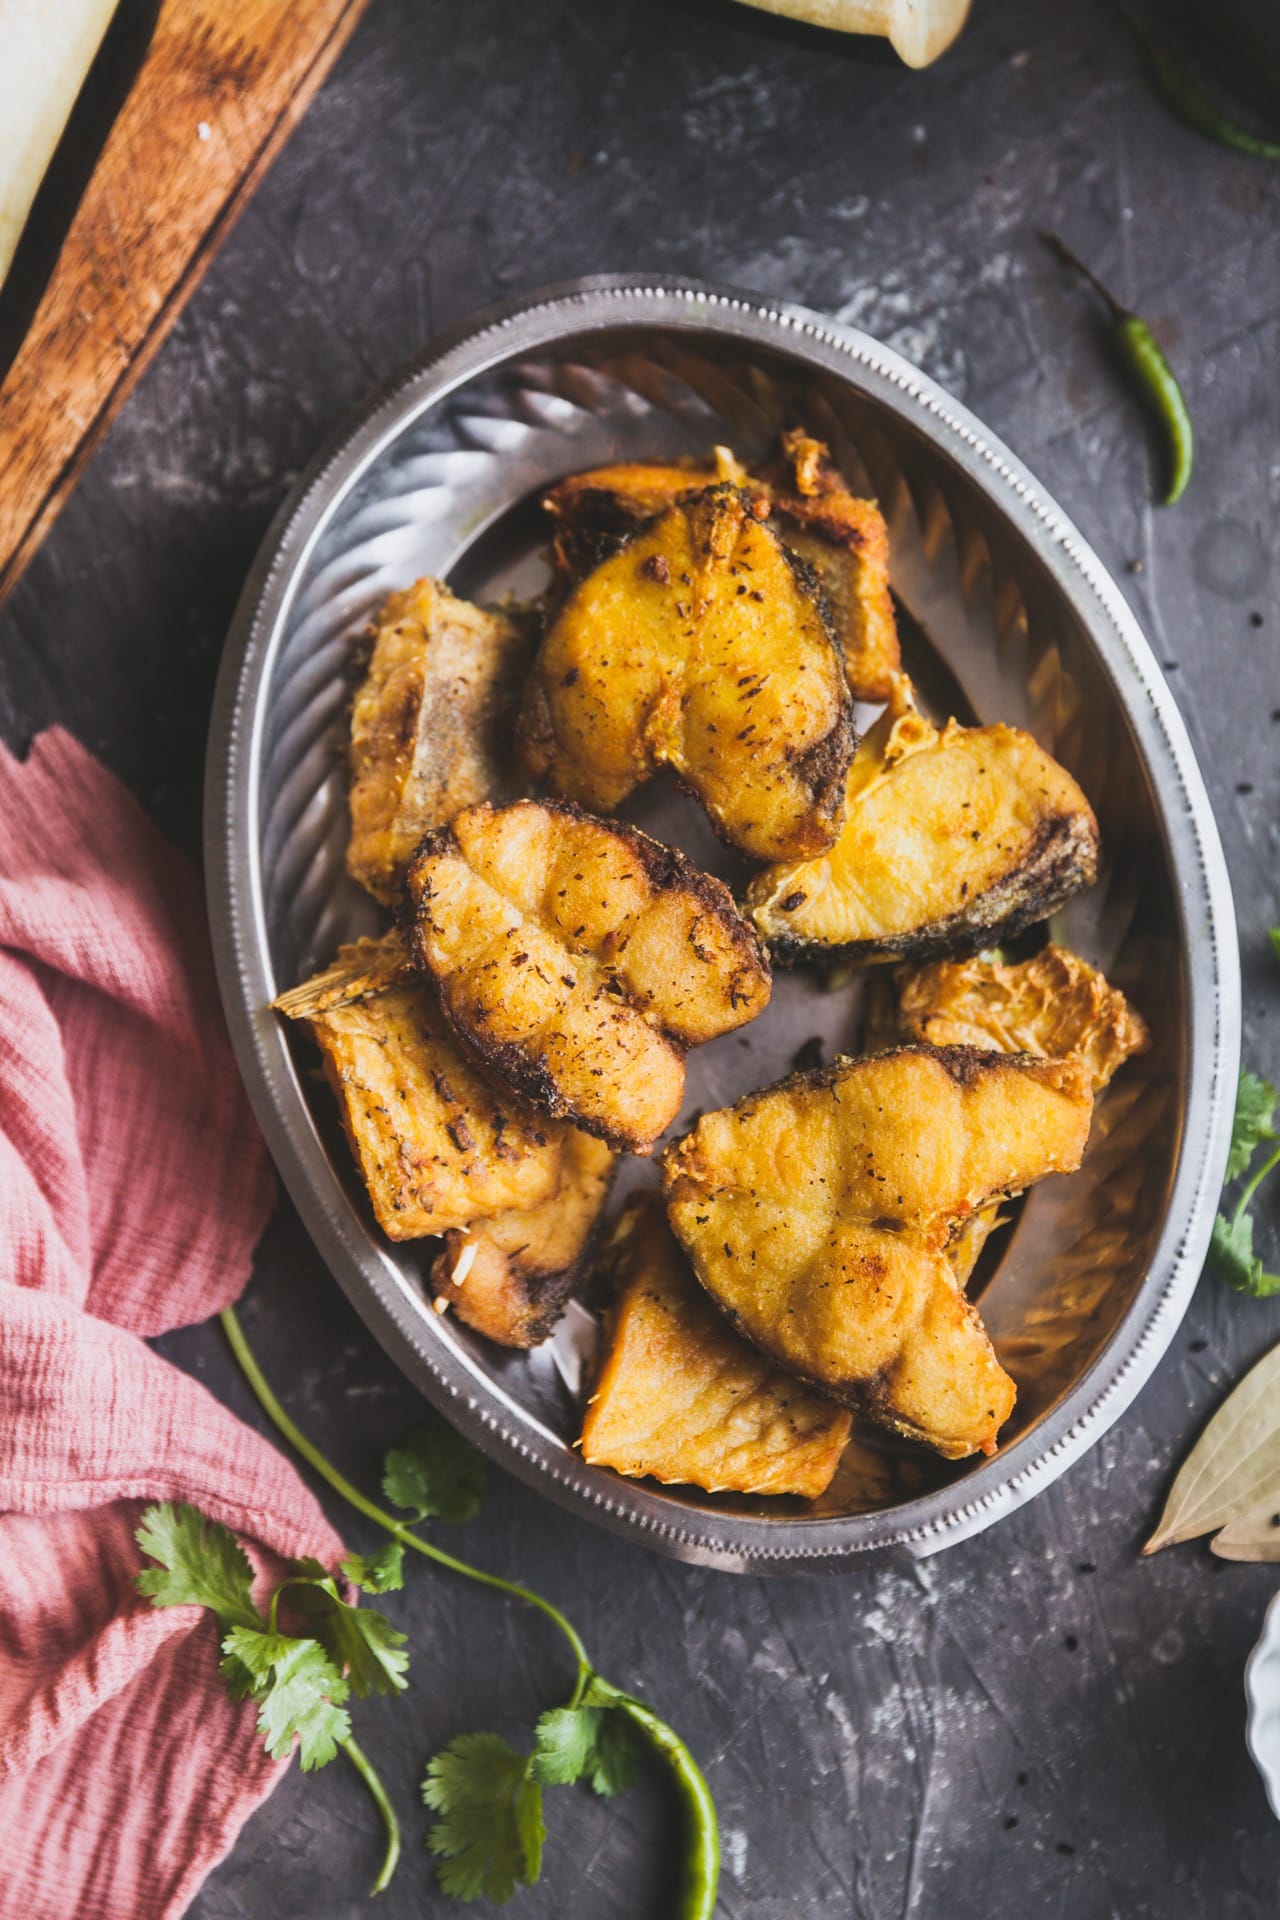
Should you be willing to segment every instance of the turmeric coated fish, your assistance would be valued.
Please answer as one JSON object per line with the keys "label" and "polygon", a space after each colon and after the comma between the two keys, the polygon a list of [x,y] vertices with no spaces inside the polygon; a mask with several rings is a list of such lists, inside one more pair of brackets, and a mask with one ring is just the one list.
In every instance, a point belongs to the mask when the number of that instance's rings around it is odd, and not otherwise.
{"label": "turmeric coated fish", "polygon": [[905,1047],[793,1077],[704,1118],[663,1156],[662,1177],[671,1223],[708,1292],[737,1329],[783,1366],[849,1407],[952,1458],[993,1450],[1016,1394],[948,1260],[948,1246],[970,1218],[993,1199],[1013,1195],[1049,1173],[1072,1171],[1083,1156],[1093,1106],[1088,1071],[1077,1061],[1053,1062],[963,1048]]}
{"label": "turmeric coated fish", "polygon": [[405,866],[423,834],[465,805],[515,798],[510,739],[520,688],[533,653],[528,627],[513,616],[460,601],[438,580],[425,578],[388,599],[375,625],[373,651],[353,701],[349,755],[351,832],[347,852],[347,872],[382,902],[395,903]]}
{"label": "turmeric coated fish", "polygon": [[614,1144],[644,1153],[680,1110],[686,1048],[742,1026],[768,1003],[772,981],[760,944],[721,882],[699,871],[684,855],[627,826],[593,817],[568,804],[522,801],[504,809],[472,808],[426,838],[406,876],[414,958],[434,979],[447,1019],[493,1074],[533,1104]]}
{"label": "turmeric coated fish", "polygon": [[485,1214],[547,1201],[559,1188],[567,1127],[538,1114],[492,1081],[454,1038],[427,983],[415,974],[399,934],[342,947],[333,967],[276,1000],[277,1011],[308,1026],[320,1050],[351,1147],[382,1230],[397,1242],[440,1233]]}
{"label": "turmeric coated fish", "polygon": [[659,1194],[634,1194],[619,1218],[604,1257],[614,1288],[606,1354],[584,1418],[580,1445],[584,1459],[627,1475],[695,1485],[707,1491],[816,1496],[829,1484],[850,1431],[850,1413],[805,1387],[737,1334],[700,1287],[668,1225]]}
{"label": "turmeric coated fish", "polygon": [[616,1155],[606,1144],[578,1130],[566,1128],[559,1182],[549,1197],[527,1209],[510,1209],[448,1231],[430,1274],[436,1304],[451,1307],[463,1322],[503,1346],[529,1349],[549,1336],[581,1278],[611,1183]]}
{"label": "turmeric coated fish", "polygon": [[1098,875],[1099,837],[1094,813],[1076,781],[1025,731],[1003,725],[968,728],[953,721],[939,730],[915,707],[908,681],[899,676],[891,705],[859,746],[847,778],[844,822],[834,847],[814,859],[771,865],[752,880],[744,897],[751,916],[777,959],[819,959],[858,963],[969,952],[990,945],[1044,918]]}
{"label": "turmeric coated fish", "polygon": [[820,854],[835,842],[854,737],[851,701],[821,595],[808,571],[783,548],[742,490],[720,485],[680,501],[645,527],[576,586],[549,624],[526,693],[519,731],[527,766],[557,794],[598,812],[610,812],[665,765],[698,796],[723,838],[759,860]]}

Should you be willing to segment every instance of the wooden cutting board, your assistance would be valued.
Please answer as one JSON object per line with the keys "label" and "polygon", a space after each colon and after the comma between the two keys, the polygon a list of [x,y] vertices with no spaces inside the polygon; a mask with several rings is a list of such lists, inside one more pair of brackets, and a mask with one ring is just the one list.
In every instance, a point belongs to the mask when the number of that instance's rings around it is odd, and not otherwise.
{"label": "wooden cutting board", "polygon": [[163,0],[142,67],[106,142],[21,347],[0,388],[0,601],[5,597],[66,499],[100,437],[167,333],[221,243],[353,30],[367,0]]}

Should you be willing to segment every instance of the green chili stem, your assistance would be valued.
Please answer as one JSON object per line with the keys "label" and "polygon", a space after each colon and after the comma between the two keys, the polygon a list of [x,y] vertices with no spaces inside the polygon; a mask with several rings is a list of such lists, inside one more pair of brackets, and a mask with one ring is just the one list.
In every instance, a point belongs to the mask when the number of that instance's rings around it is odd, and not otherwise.
{"label": "green chili stem", "polygon": [[1119,322],[1135,317],[1115,297],[1110,290],[1056,233],[1041,229],[1040,238],[1062,263],[1082,277],[1093,289],[1107,306],[1112,318]]}
{"label": "green chili stem", "polygon": [[577,1664],[577,1679],[569,1705],[577,1707],[592,1671],[584,1645],[574,1628],[557,1608],[529,1589],[476,1568],[428,1542],[364,1496],[297,1427],[280,1404],[266,1380],[248,1344],[234,1309],[228,1306],[219,1316],[234,1354],[263,1411],[293,1448],[353,1507],[405,1545],[462,1576],[516,1598],[537,1609],[555,1625],[567,1640]]}
{"label": "green chili stem", "polygon": [[339,1746],[362,1779],[382,1818],[386,1834],[386,1850],[377,1876],[370,1890],[372,1895],[385,1890],[395,1872],[401,1849],[401,1835],[397,1816],[379,1776],[353,1737],[338,1741]]}
{"label": "green chili stem", "polygon": [[1275,1151],[1251,1178],[1245,1187],[1236,1205],[1233,1222],[1238,1221],[1248,1206],[1257,1188],[1267,1176],[1280,1162],[1280,1146]]}

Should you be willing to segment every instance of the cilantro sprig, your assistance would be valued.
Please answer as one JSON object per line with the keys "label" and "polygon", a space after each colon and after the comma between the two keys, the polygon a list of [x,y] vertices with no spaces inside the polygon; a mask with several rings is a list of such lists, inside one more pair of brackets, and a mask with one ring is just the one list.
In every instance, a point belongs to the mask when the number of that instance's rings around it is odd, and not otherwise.
{"label": "cilantro sprig", "polygon": [[427,1846],[442,1860],[437,1875],[445,1891],[464,1901],[482,1897],[501,1903],[520,1885],[538,1880],[545,1829],[542,1788],[586,1781],[601,1797],[612,1797],[629,1786],[635,1777],[640,1740],[635,1728],[622,1712],[623,1698],[593,1674],[575,1704],[549,1710],[538,1719],[533,1751],[523,1756],[495,1733],[462,1734],[430,1760],[421,1790],[427,1807],[440,1816],[428,1833]]}
{"label": "cilantro sprig", "polygon": [[[155,1563],[136,1574],[136,1587],[159,1608],[194,1604],[214,1613],[220,1632],[222,1678],[233,1701],[250,1700],[257,1706],[258,1727],[271,1758],[283,1759],[297,1747],[303,1771],[324,1767],[342,1750],[364,1779],[385,1822],[386,1846],[374,1893],[385,1887],[396,1868],[401,1842],[397,1818],[380,1780],[353,1738],[347,1700],[374,1692],[397,1693],[407,1685],[405,1637],[374,1609],[350,1605],[319,1561],[300,1560],[272,1592],[265,1616],[253,1599],[253,1567],[231,1531],[190,1505],[162,1503],[147,1507],[136,1535],[140,1548]],[[343,1563],[351,1584],[378,1592],[386,1571],[385,1554],[368,1563]],[[280,1623],[280,1606],[285,1597],[310,1630],[287,1632]]]}
{"label": "cilantro sprig", "polygon": [[[1250,1208],[1259,1186],[1280,1163],[1280,1144],[1251,1172],[1230,1213],[1218,1212],[1213,1226],[1208,1259],[1209,1267],[1234,1288],[1255,1298],[1267,1297],[1280,1292],[1280,1274],[1265,1271],[1263,1259],[1254,1252],[1254,1221]],[[1274,1125],[1278,1097],[1275,1086],[1245,1069],[1240,1074],[1226,1177],[1228,1187],[1248,1173],[1260,1148],[1280,1142],[1280,1133]],[[1273,929],[1271,938],[1280,955],[1280,929]]]}
{"label": "cilantro sprig", "polygon": [[[233,1308],[220,1315],[232,1349],[263,1411],[286,1440],[350,1505],[389,1534],[388,1543],[374,1556],[348,1555],[341,1571],[365,1591],[385,1592],[402,1586],[405,1551],[416,1553],[463,1577],[525,1602],[555,1626],[574,1656],[575,1676],[568,1700],[538,1719],[532,1752],[522,1755],[498,1735],[487,1731],[459,1735],[430,1759],[422,1787],[424,1802],[437,1817],[426,1836],[444,1891],[460,1899],[504,1900],[539,1877],[545,1833],[543,1789],[583,1781],[605,1799],[623,1791],[633,1779],[639,1751],[646,1746],[668,1767],[685,1813],[681,1893],[673,1920],[711,1920],[719,1872],[718,1822],[711,1794],[693,1756],[675,1731],[642,1701],[623,1693],[594,1670],[580,1636],[559,1609],[532,1590],[471,1565],[414,1531],[414,1524],[432,1518],[459,1524],[477,1512],[484,1493],[484,1465],[479,1455],[440,1420],[416,1428],[385,1460],[383,1495],[409,1517],[399,1520],[367,1497],[301,1432],[280,1404],[255,1359]],[[403,1682],[399,1635],[388,1643],[369,1608],[346,1608],[336,1584],[313,1562],[306,1562],[284,1583],[307,1612],[313,1640],[350,1691],[397,1689]],[[208,1576],[207,1592],[223,1592],[228,1576],[219,1557],[220,1573]],[[247,1623],[252,1631],[276,1631],[274,1612],[268,1622]],[[322,1696],[333,1711],[345,1711],[330,1691]],[[354,1757],[359,1751],[348,1735],[343,1749]],[[282,1684],[274,1668],[268,1669],[270,1687]],[[374,1775],[369,1790],[382,1791]]]}

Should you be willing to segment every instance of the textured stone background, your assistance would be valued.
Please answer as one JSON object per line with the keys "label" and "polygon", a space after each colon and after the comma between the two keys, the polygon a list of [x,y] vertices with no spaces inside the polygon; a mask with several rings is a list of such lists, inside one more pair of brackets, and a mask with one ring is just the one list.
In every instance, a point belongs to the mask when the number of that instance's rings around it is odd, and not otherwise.
{"label": "textured stone background", "polygon": [[[1248,1058],[1275,1074],[1280,986],[1262,931],[1280,916],[1280,607],[1271,553],[1280,485],[1280,172],[1209,145],[1167,116],[1119,19],[1101,5],[979,0],[970,32],[938,69],[917,77],[855,45],[792,30],[716,0],[378,0],[0,620],[0,729],[18,743],[55,719],[69,725],[118,770],[170,832],[197,846],[204,728],[219,648],[243,574],[291,475],[356,400],[433,331],[494,297],[589,270],[666,268],[792,297],[866,326],[953,389],[1040,474],[1121,580],[1171,677],[1214,794],[1242,918]],[[1244,1749],[1241,1667],[1276,1577],[1187,1548],[1143,1565],[1136,1553],[1176,1460],[1227,1384],[1280,1335],[1280,1303],[1249,1303],[1206,1280],[1156,1381],[1081,1465],[1012,1521],[912,1572],[764,1582],[689,1571],[604,1535],[496,1474],[489,1508],[464,1537],[477,1560],[540,1585],[579,1621],[602,1668],[677,1720],[700,1752],[723,1813],[727,1920],[990,1920],[1025,1913],[1065,1920],[1272,1920],[1279,1903],[1280,1835]],[[426,1753],[465,1728],[522,1731],[564,1681],[557,1646],[514,1608],[419,1569],[392,1609],[414,1639],[412,1702],[361,1709],[359,1730],[409,1816],[407,1863],[376,1910],[387,1920],[450,1912],[417,1845],[416,1786]],[[363,1332],[284,1205],[264,1245],[245,1317],[293,1410],[361,1478],[414,1411],[413,1398]],[[315,1778],[291,1775],[196,1902],[196,1919],[334,1920],[364,1912],[376,1834],[361,1788],[339,1765]],[[545,1880],[513,1909],[531,1920],[664,1920],[674,1821],[659,1781],[608,1810],[573,1790],[553,1795]],[[1153,321],[1184,376],[1201,437],[1194,484],[1175,513],[1151,510],[1147,440],[1100,350],[1092,314],[1035,243],[1051,220]],[[251,1411],[214,1331],[197,1329],[162,1344],[246,1414]]]}

